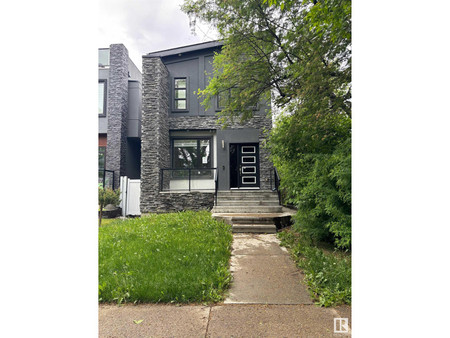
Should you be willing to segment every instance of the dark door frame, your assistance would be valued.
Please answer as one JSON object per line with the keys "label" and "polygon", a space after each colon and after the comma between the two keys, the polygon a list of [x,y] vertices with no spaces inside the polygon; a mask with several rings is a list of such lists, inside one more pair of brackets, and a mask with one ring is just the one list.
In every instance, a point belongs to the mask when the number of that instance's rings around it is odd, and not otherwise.
{"label": "dark door frame", "polygon": [[230,143],[229,153],[230,157],[229,159],[230,179],[230,189],[259,189],[260,185],[259,151],[259,143],[246,143],[242,142],[240,143]]}

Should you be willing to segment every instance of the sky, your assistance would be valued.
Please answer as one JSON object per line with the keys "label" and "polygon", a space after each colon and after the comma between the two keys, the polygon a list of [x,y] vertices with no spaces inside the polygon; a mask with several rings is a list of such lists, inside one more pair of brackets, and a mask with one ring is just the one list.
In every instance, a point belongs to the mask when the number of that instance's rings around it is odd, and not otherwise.
{"label": "sky", "polygon": [[192,34],[189,25],[189,17],[179,9],[184,0],[98,0],[98,48],[107,48],[110,44],[121,43],[128,49],[130,58],[141,70],[142,55],[151,52],[192,44],[215,40],[218,36],[215,30],[197,19],[195,31],[196,35]]}

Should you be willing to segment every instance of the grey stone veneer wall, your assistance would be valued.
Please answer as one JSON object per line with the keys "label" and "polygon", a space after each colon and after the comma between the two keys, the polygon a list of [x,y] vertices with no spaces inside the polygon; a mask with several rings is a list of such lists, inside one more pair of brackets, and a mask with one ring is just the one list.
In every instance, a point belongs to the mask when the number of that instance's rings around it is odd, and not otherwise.
{"label": "grey stone veneer wall", "polygon": [[[161,59],[156,57],[151,58],[143,57],[143,66],[142,124],[141,153],[141,195],[140,208],[142,213],[151,212],[165,212],[174,211],[211,209],[214,204],[214,194],[202,192],[178,193],[159,192],[160,188],[160,168],[170,168],[170,143],[169,130],[189,130],[212,129],[216,130],[222,128],[217,123],[218,118],[214,116],[183,116],[169,117],[169,76],[168,71]],[[254,128],[260,131],[259,137],[260,149],[260,189],[270,189],[270,177],[273,167],[269,160],[263,145],[265,141],[263,131],[271,129],[272,123],[271,118],[264,115],[256,115],[250,121],[242,125],[238,123],[229,124],[228,128],[242,129],[247,128]]]}
{"label": "grey stone veneer wall", "polygon": [[167,168],[170,166],[169,126],[168,122],[169,102],[169,75],[166,67],[159,58],[143,58],[143,82],[142,105],[142,126],[141,149],[141,197],[140,206],[141,212],[157,211],[164,208],[164,203],[159,197],[160,168]]}
{"label": "grey stone veneer wall", "polygon": [[159,193],[158,198],[159,202],[157,208],[152,210],[154,212],[183,211],[184,210],[193,210],[197,211],[202,210],[210,210],[214,205],[214,193],[208,193],[202,192],[194,191],[190,193],[171,193],[163,192]]}
{"label": "grey stone veneer wall", "polygon": [[110,66],[109,81],[107,84],[108,96],[107,111],[108,121],[107,138],[106,169],[115,171],[115,187],[119,187],[120,176],[125,175],[126,153],[127,111],[128,113],[128,52],[124,45],[120,44],[114,44],[110,46]]}

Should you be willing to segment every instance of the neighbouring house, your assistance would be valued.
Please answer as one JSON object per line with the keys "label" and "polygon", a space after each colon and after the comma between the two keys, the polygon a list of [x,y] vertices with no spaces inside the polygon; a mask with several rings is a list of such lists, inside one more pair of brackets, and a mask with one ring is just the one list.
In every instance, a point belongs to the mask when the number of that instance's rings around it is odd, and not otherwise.
{"label": "neighbouring house", "polygon": [[[274,168],[268,157],[268,152],[265,148],[265,131],[270,131],[273,121],[268,113],[270,107],[270,102],[260,102],[254,109],[254,117],[245,124],[233,123],[224,129],[217,123],[218,119],[217,115],[226,100],[219,95],[210,109],[206,110],[200,103],[196,91],[205,88],[213,72],[213,63],[214,53],[220,53],[222,43],[217,41],[198,44],[149,53],[143,56],[142,95],[142,115],[140,208],[141,212],[165,212],[170,211],[210,209],[214,206],[215,191],[223,192],[244,190],[255,191],[272,191],[274,187]],[[121,173],[123,139],[115,138],[110,146],[109,131],[119,127],[126,110],[121,104],[126,105],[125,100],[117,99],[107,108],[114,109],[113,122],[108,124],[107,147],[114,147],[110,156],[106,156],[107,167]],[[120,49],[123,60],[118,62],[125,63],[124,47],[110,47],[110,57],[113,58],[113,50]],[[109,86],[120,86],[114,82]]]}
{"label": "neighbouring house", "polygon": [[113,44],[106,48],[99,48],[98,95],[98,107],[99,171],[99,183],[112,188],[118,188],[120,176],[138,179],[141,174],[141,130],[142,74],[128,56],[128,51],[123,44]]}

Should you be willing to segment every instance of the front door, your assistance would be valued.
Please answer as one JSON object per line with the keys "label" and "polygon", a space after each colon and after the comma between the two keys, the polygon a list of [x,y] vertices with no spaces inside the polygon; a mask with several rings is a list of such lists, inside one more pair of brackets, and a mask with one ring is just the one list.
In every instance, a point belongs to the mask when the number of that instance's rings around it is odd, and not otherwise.
{"label": "front door", "polygon": [[230,188],[238,188],[242,189],[249,188],[259,188],[259,147],[258,143],[246,143],[244,144],[230,144]]}

